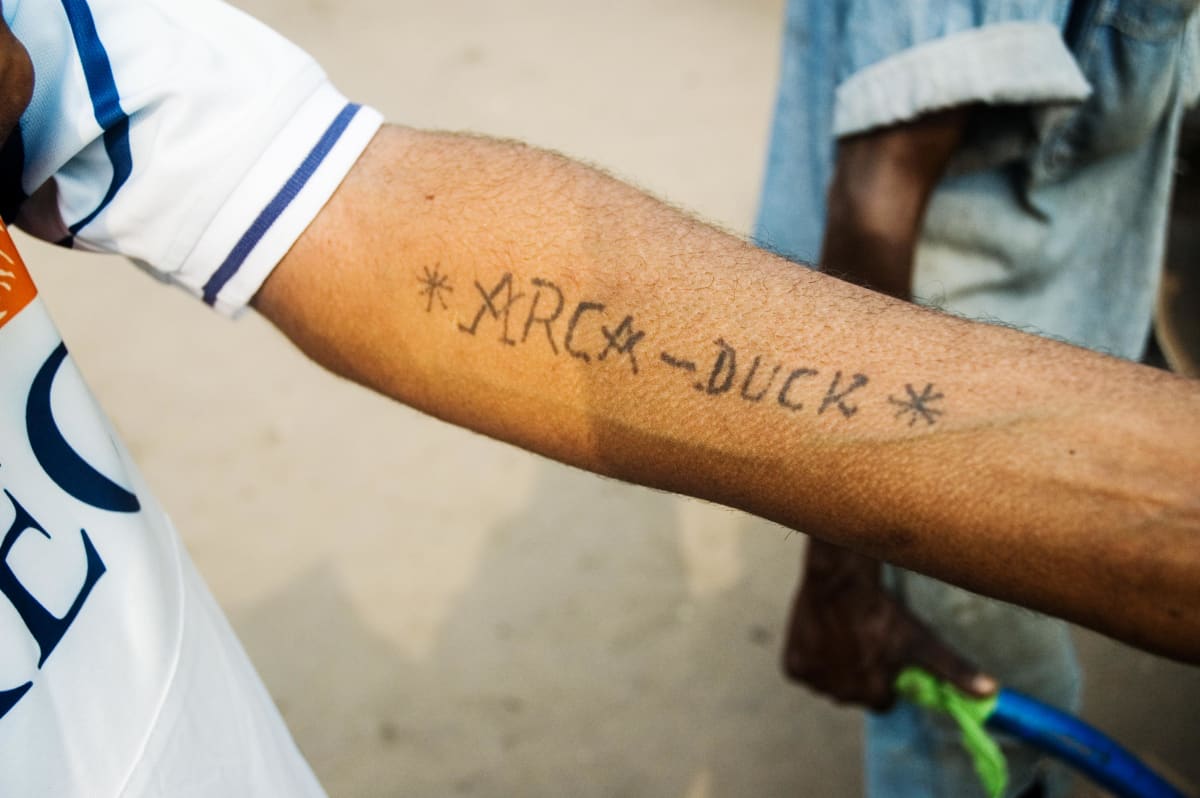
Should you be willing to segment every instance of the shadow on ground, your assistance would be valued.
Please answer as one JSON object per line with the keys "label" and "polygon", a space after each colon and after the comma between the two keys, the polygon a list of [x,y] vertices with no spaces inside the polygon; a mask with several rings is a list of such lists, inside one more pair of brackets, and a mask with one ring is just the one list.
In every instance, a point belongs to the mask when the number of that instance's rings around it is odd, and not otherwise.
{"label": "shadow on ground", "polygon": [[784,685],[775,665],[784,600],[754,590],[755,562],[794,570],[800,546],[775,527],[741,516],[747,575],[727,589],[698,599],[690,589],[678,542],[678,499],[614,485],[598,498],[594,477],[542,462],[526,508],[496,525],[473,582],[458,600],[429,656],[411,659],[361,622],[345,596],[344,576],[325,566],[310,572],[273,597],[233,617],[267,683],[271,685],[300,745],[333,796],[445,795],[636,796],[854,795],[861,790],[858,764],[839,752],[857,750],[858,720]]}

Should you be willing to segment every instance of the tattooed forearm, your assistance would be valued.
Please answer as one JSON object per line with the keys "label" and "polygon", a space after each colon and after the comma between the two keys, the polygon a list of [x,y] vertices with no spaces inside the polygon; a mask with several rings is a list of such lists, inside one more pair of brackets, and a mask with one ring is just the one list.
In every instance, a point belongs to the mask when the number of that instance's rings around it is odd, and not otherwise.
{"label": "tattooed forearm", "polygon": [[[707,360],[660,350],[655,366],[688,375],[687,383],[694,391],[713,397],[732,397],[756,406],[765,402],[790,413],[806,412],[821,416],[829,412],[847,421],[855,417],[863,406],[892,407],[891,419],[912,428],[921,420],[932,426],[946,413],[940,404],[945,397],[928,382],[919,394],[910,382],[904,385],[904,398],[868,390],[872,378],[860,371],[837,369],[832,372],[803,363],[790,363],[762,354],[744,355],[722,336],[712,340]],[[642,375],[646,363],[639,359],[639,347],[650,347],[648,331],[640,327],[633,315],[614,311],[604,303],[585,299],[574,301],[553,281],[536,276],[525,281],[507,272],[489,286],[476,280],[465,317],[469,322],[457,321],[457,330],[474,337],[490,326],[501,344],[513,347],[543,340],[553,355],[565,354],[586,364],[625,362],[632,377]],[[425,267],[417,278],[426,313],[434,311],[435,304],[445,311],[453,311],[448,301],[453,290],[449,275],[440,273],[440,265]]]}

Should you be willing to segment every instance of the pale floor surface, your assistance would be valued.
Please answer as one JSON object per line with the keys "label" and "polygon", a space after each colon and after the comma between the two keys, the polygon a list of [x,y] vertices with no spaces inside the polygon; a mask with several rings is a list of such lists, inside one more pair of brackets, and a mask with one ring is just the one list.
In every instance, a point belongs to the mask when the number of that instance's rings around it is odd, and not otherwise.
{"label": "pale floor surface", "polygon": [[[417,415],[322,374],[253,315],[233,325],[116,261],[63,253],[22,240],[21,246],[81,367],[185,536],[198,565],[223,603],[316,771],[333,796],[744,796],[855,796],[861,789],[858,719],[784,684],[776,669],[780,630],[803,544],[800,536],[739,513],[591,477]],[[244,6],[317,54],[343,90],[405,123],[522,138],[597,163],[738,232],[749,229],[760,175],[778,51],[780,0],[539,1],[253,0]],[[1200,785],[1200,673],[1085,635],[1089,717],[1155,762]]]}

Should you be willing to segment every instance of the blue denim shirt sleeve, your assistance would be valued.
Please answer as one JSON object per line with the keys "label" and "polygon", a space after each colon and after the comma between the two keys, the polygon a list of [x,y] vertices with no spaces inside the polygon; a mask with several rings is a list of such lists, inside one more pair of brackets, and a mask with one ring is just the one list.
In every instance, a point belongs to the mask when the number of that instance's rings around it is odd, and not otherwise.
{"label": "blue denim shirt sleeve", "polygon": [[1186,108],[1194,106],[1200,98],[1200,23],[1194,13],[1189,19],[1184,35],[1184,45],[1181,57],[1181,89],[1184,103]]}
{"label": "blue denim shirt sleeve", "polygon": [[[825,220],[825,190],[831,175],[836,137],[908,118],[955,103],[1001,101],[1032,103],[1042,97],[1049,107],[1057,107],[1051,100],[1079,100],[1089,90],[1061,37],[1071,4],[1064,0],[791,0],[787,4],[777,102],[755,240],[759,245],[791,259],[812,264],[818,257]],[[993,163],[1016,148],[1027,147],[1025,118],[1011,115],[992,124],[987,140],[972,148],[982,162]],[[972,45],[973,37],[996,37],[985,58]],[[965,70],[960,59],[970,60],[972,67]]]}
{"label": "blue denim shirt sleeve", "polygon": [[931,0],[897,3],[893,0],[848,0],[838,4],[833,22],[840,45],[836,66],[836,93],[832,133],[838,137],[911,119],[933,110],[973,103],[1024,105],[1078,102],[1087,97],[1090,89],[1061,34],[1070,6],[1065,0],[975,0],[954,2]]}

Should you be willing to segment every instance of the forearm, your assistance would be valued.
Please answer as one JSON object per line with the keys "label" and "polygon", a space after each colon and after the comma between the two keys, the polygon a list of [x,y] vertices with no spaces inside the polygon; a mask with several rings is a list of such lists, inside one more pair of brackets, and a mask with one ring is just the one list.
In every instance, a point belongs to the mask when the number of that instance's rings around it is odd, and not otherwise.
{"label": "forearm", "polygon": [[837,142],[834,172],[827,196],[827,213],[820,264],[823,270],[854,283],[902,299],[911,299],[915,254],[927,204],[963,137],[971,107],[962,106],[928,114],[906,122],[843,138]]}
{"label": "forearm", "polygon": [[917,210],[924,207],[924,199],[912,196],[913,187],[876,174],[864,176],[840,160],[828,196],[827,217],[819,263],[821,271],[852,283],[904,300],[911,300],[915,249],[918,241],[920,216]]}
{"label": "forearm", "polygon": [[1058,613],[1137,643],[1185,657],[1200,658],[1200,526],[1196,478],[1200,470],[1200,390],[1178,379],[1009,331],[942,317],[799,268],[690,219],[618,182],[554,155],[492,141],[388,129],[377,139],[334,199],[269,280],[256,301],[259,308],[319,363],[433,415],[595,472],[736,506],[806,532],[985,592]]}
{"label": "forearm", "polygon": [[[898,298],[910,301],[916,250],[927,204],[961,138],[968,116],[968,108],[955,108],[838,140],[833,177],[827,193],[827,212],[820,259],[820,270],[848,281]],[[852,581],[860,589],[877,589],[881,579],[881,563],[858,552],[813,537],[808,546],[804,579],[808,590],[831,592]]]}

